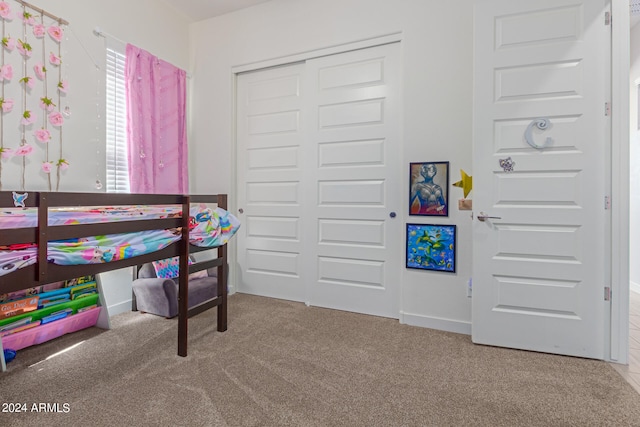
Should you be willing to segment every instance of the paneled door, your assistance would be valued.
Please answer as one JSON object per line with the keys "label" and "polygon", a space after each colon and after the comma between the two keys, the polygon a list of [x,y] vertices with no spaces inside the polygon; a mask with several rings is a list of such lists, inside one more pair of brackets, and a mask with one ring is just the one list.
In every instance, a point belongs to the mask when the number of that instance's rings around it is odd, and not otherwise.
{"label": "paneled door", "polygon": [[608,212],[610,127],[607,107],[610,83],[610,27],[607,19],[608,3],[596,0],[488,0],[479,2],[475,10],[474,107],[474,189],[472,339],[477,343],[600,359],[604,358],[607,303],[605,297],[610,261]]}
{"label": "paneled door", "polygon": [[302,208],[305,191],[303,177],[302,152],[305,148],[305,137],[302,126],[302,91],[304,64],[295,64],[287,66],[238,75],[237,84],[237,179],[238,215],[242,224],[237,236],[239,272],[238,291],[247,293],[304,302],[305,296],[302,256]]}
{"label": "paneled door", "polygon": [[238,235],[239,291],[249,293],[305,302],[311,305],[397,318],[399,314],[399,282],[401,270],[403,233],[401,220],[402,178],[399,132],[399,47],[396,43],[311,59],[304,63],[238,75],[237,97],[238,205],[243,211],[240,215],[243,225]]}
{"label": "paneled door", "polygon": [[399,127],[399,44],[395,43],[311,60],[307,62],[307,87],[305,99],[310,113],[307,122],[310,163],[309,174],[313,183],[309,188],[309,202],[305,205],[304,216],[307,221],[305,239],[308,243],[309,305],[319,306],[395,318],[399,318],[399,287],[401,263],[404,259],[402,221],[395,215],[402,212],[403,174],[398,167],[401,157],[401,147]]}

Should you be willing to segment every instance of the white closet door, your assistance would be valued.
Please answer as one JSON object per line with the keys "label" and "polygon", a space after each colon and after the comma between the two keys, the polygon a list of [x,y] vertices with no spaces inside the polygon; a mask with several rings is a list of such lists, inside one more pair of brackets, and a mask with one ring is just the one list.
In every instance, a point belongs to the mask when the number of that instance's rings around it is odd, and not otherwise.
{"label": "white closet door", "polygon": [[399,317],[399,283],[404,253],[402,246],[404,237],[401,219],[403,190],[399,130],[399,44],[391,44],[309,60],[305,63],[241,74],[237,82],[238,204],[243,225],[238,234],[239,292],[306,302],[313,305],[396,318]]}
{"label": "white closet door", "polygon": [[237,143],[238,215],[242,222],[237,238],[239,273],[238,288],[240,292],[298,301],[303,301],[305,296],[301,244],[302,225],[301,211],[305,189],[302,182],[301,152],[305,138],[302,128],[302,95],[301,90],[304,66],[299,64],[238,75],[237,86]]}
{"label": "white closet door", "polygon": [[399,286],[401,267],[404,256],[402,245],[404,239],[401,216],[403,209],[401,205],[403,191],[400,166],[401,144],[399,136],[399,44],[396,43],[309,60],[306,65],[305,110],[309,111],[306,125],[308,146],[305,152],[310,169],[304,173],[310,180],[303,212],[305,220],[305,269],[308,273],[308,303],[312,305],[395,318],[399,318]]}

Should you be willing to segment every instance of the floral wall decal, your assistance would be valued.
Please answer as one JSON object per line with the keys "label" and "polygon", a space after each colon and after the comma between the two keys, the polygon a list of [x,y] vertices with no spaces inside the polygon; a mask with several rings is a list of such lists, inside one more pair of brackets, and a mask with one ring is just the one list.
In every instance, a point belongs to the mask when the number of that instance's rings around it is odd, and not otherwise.
{"label": "floral wall decal", "polygon": [[32,53],[32,48],[30,44],[25,41],[23,41],[19,39],[18,38],[17,49],[23,56],[27,57],[31,57]]}
{"label": "floral wall decal", "polygon": [[2,80],[6,80],[8,81],[12,79],[13,77],[13,68],[11,64],[5,64],[7,65],[3,65],[0,69],[0,76]]}
{"label": "floral wall decal", "polygon": [[14,102],[12,99],[8,99],[0,98],[0,107],[2,110],[2,112],[6,113],[11,112],[13,108]]}
{"label": "floral wall decal", "polygon": [[23,114],[23,116],[21,120],[21,124],[24,126],[27,126],[31,124],[36,121],[37,117],[35,113],[33,113],[29,110],[25,110]]}
{"label": "floral wall decal", "polygon": [[47,30],[48,33],[51,37],[53,39],[57,42],[61,42],[63,37],[64,32],[63,32],[62,28],[59,27],[54,25],[51,25]]}
{"label": "floral wall decal", "polygon": [[46,75],[46,71],[47,71],[44,65],[41,62],[34,65],[34,73],[35,71],[37,77],[41,80],[44,80]]}
{"label": "floral wall decal", "polygon": [[51,52],[49,56],[49,60],[52,65],[59,65],[61,64],[61,60],[60,57],[52,52]]}
{"label": "floral wall decal", "polygon": [[45,36],[46,30],[43,24],[37,24],[33,26],[33,35],[37,38],[41,38]]}
{"label": "floral wall decal", "polygon": [[0,3],[0,16],[4,19],[9,19],[12,15],[10,6],[7,2],[3,1],[1,2]]}
{"label": "floral wall decal", "polygon": [[35,131],[34,133],[36,137],[36,138],[39,142],[46,143],[51,139],[51,135],[49,130],[44,128]]}
{"label": "floral wall decal", "polygon": [[1,45],[0,50],[0,190],[2,190],[2,180],[3,166],[22,170],[21,191],[26,190],[25,171],[32,168],[37,169],[40,177],[46,179],[50,192],[53,188],[52,173],[56,173],[55,190],[59,189],[61,174],[70,164],[63,154],[63,136],[64,117],[61,111],[61,103],[68,90],[67,80],[63,78],[63,62],[61,46],[64,38],[66,21],[32,5],[22,0],[0,0]]}

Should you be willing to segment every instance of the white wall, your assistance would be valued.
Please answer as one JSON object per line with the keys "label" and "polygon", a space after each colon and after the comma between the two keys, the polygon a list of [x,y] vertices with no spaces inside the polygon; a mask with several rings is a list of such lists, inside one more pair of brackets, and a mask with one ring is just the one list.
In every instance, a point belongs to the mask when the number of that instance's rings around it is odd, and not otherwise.
{"label": "white wall", "polygon": [[[60,191],[96,192],[95,183],[97,170],[103,183],[105,167],[104,84],[104,60],[105,56],[104,39],[95,36],[92,31],[97,27],[119,39],[134,44],[188,71],[189,20],[162,0],[49,0],[36,5],[69,22],[62,45],[62,55],[64,76],[69,82],[70,89],[62,104],[71,108],[71,117],[67,120],[63,129],[63,156],[70,162],[70,168],[63,174],[60,184]],[[131,275],[130,268],[103,274],[103,279],[106,300],[112,314],[130,309],[131,291]],[[48,190],[47,182],[40,172],[40,155],[34,157],[25,170],[26,191]],[[3,161],[2,181],[4,190],[20,190],[21,163]],[[8,0],[13,9],[17,10],[18,3]],[[21,72],[16,72],[15,81],[21,77]],[[94,60],[101,66],[96,71]],[[16,38],[20,34],[11,34]]]}
{"label": "white wall", "polygon": [[638,86],[640,83],[640,25],[635,25],[631,30],[631,41],[630,96],[631,100],[630,105],[630,225],[629,230],[630,244],[630,280],[632,288],[640,293],[640,263],[632,261],[640,259],[640,140],[640,136],[638,116],[639,112],[638,103],[639,99]]}
{"label": "white wall", "polygon": [[[197,193],[226,192],[230,193],[230,207],[234,206],[234,181],[235,171],[233,123],[234,93],[233,67],[357,41],[397,32],[402,32],[403,108],[404,164],[407,168],[400,191],[406,194],[400,217],[403,222],[430,222],[408,214],[408,169],[410,161],[450,161],[451,183],[459,180],[459,169],[471,173],[472,85],[472,0],[332,0],[273,0],[254,7],[193,24],[191,28],[192,109],[191,136],[191,190]],[[466,284],[471,273],[471,220],[469,211],[457,211],[457,199],[462,197],[461,189],[450,187],[450,217],[437,222],[458,224],[457,274],[452,274],[410,270],[402,270],[401,321],[418,325],[470,333],[471,301],[466,295]],[[389,255],[400,257],[404,266],[404,253]]]}

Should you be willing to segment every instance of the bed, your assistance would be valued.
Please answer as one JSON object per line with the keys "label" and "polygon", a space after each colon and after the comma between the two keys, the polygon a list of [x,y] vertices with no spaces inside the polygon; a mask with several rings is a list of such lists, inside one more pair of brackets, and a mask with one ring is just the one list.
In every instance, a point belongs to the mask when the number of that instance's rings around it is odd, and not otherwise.
{"label": "bed", "polygon": [[[5,259],[0,277],[0,295],[55,282],[175,257],[179,258],[178,323],[178,356],[187,356],[188,318],[217,306],[217,330],[223,333],[227,328],[227,242],[239,226],[238,220],[227,212],[227,198],[226,194],[210,195],[174,195],[40,192],[22,192],[0,191],[0,260]],[[192,273],[209,268],[217,268],[218,276],[217,297],[191,308],[188,304],[188,275],[182,272]],[[100,245],[110,236],[133,236],[139,233],[159,233],[166,237],[170,233],[174,238],[150,245],[142,250],[133,244],[121,246],[115,250],[101,248],[77,250],[77,244],[89,245],[96,235]],[[188,254],[212,249],[217,250],[217,258],[190,264]],[[67,211],[101,213],[101,219],[82,221],[64,217]],[[199,227],[216,235],[212,238],[194,237]],[[59,252],[73,252],[76,258],[60,261]],[[17,253],[22,254],[20,263],[7,261]],[[213,212],[215,218],[211,220],[211,210],[205,210],[211,204],[217,205]],[[149,215],[136,213],[138,209],[155,212]],[[143,243],[153,241],[143,237]],[[194,205],[203,212],[193,210]],[[181,214],[190,211],[190,216]],[[62,220],[55,218],[62,214]]]}

